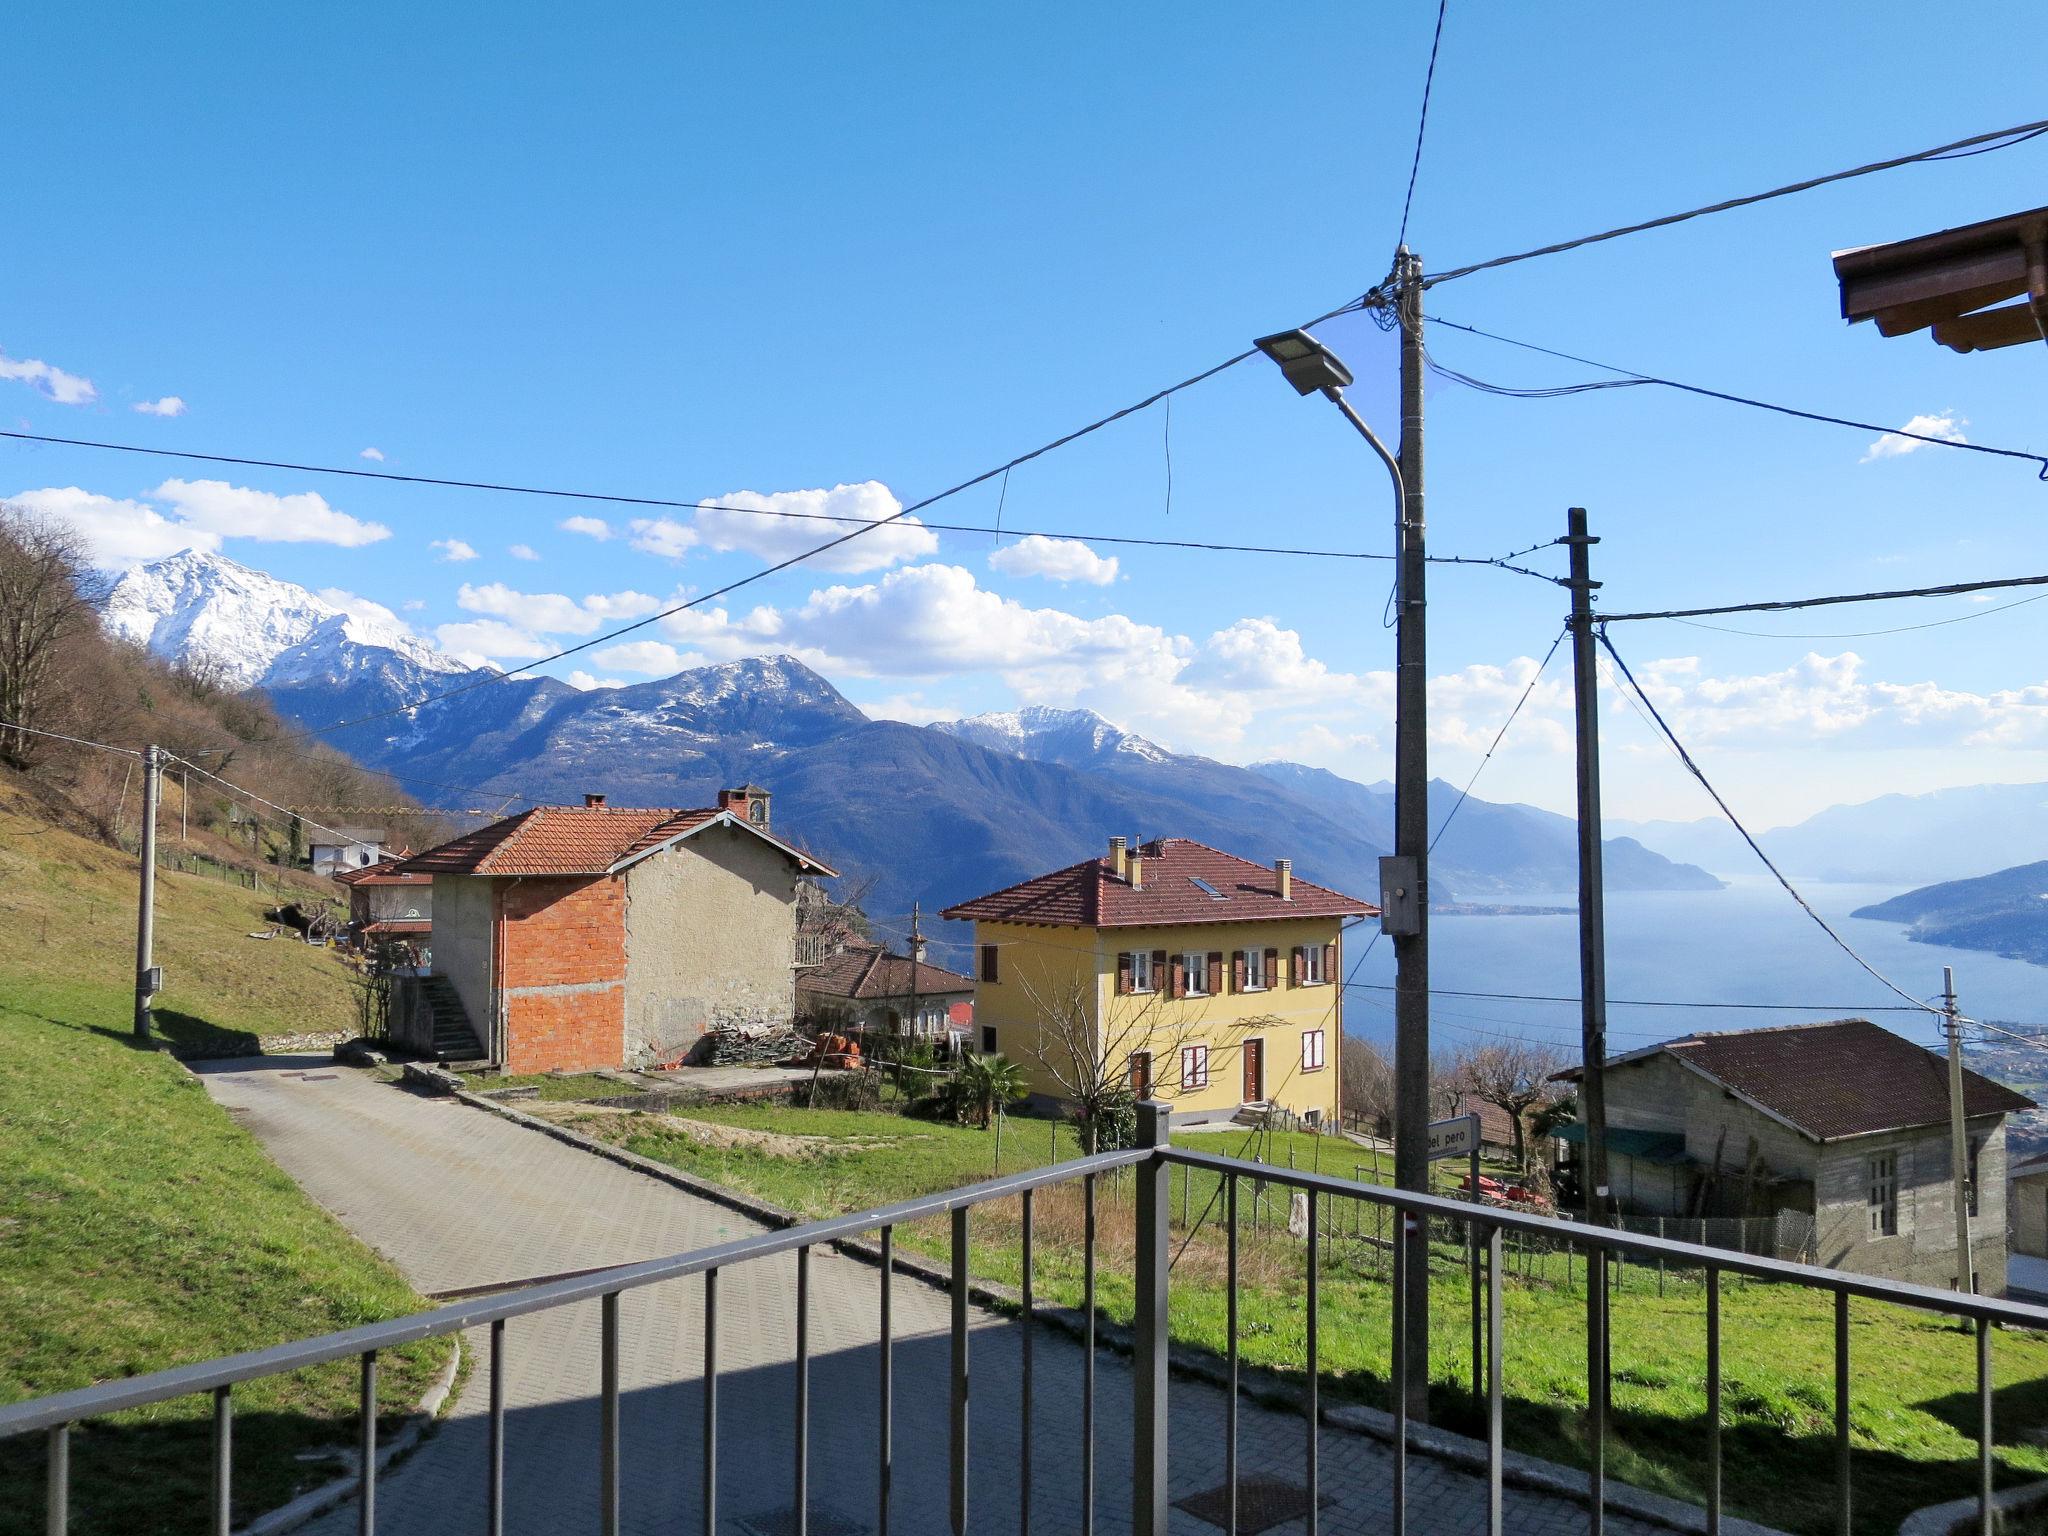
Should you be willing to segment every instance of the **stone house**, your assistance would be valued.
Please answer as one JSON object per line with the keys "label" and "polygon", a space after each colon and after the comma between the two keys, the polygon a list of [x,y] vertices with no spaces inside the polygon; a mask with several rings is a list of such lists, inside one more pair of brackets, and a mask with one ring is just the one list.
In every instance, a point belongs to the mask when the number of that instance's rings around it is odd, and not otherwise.
{"label": "stone house", "polygon": [[2007,1179],[2007,1208],[2011,1250],[2008,1263],[2008,1293],[2017,1295],[2023,1292],[2031,1299],[2048,1299],[2048,1154],[2039,1153],[2010,1164]]}
{"label": "stone house", "polygon": [[[1812,1218],[1818,1263],[1938,1287],[1954,1286],[1957,1276],[1947,1068],[1945,1058],[1866,1020],[1850,1019],[1737,1032],[1696,1034],[1611,1058],[1606,1065],[1609,1189],[1622,1215],[1754,1217],[1795,1210]],[[1980,1290],[1999,1295],[2007,1285],[2006,1115],[2033,1107],[2031,1099],[1967,1070],[1964,1096],[1970,1165],[1972,1263]],[[1568,1172],[1581,1127],[1559,1128]]]}
{"label": "stone house", "polygon": [[713,808],[611,808],[602,795],[587,795],[582,806],[538,806],[408,858],[397,870],[432,877],[435,995],[429,1001],[443,1035],[452,1012],[473,1032],[480,1056],[512,1074],[678,1062],[712,1026],[786,1026],[792,1018],[798,881],[837,873],[770,831],[767,793],[753,787],[721,791]]}
{"label": "stone house", "polygon": [[1374,905],[1294,877],[1290,859],[1264,866],[1184,838],[1162,838],[1135,846],[1113,836],[1106,857],[1093,858],[946,909],[941,916],[975,923],[977,1046],[1005,1054],[1026,1068],[1035,1100],[1061,1103],[1073,1082],[1121,1076],[1138,1096],[1166,1100],[1176,1121],[1225,1121],[1248,1105],[1269,1106],[1310,1121],[1334,1120],[1338,1111],[1343,1016],[1341,935],[1346,920],[1378,915]]}
{"label": "stone house", "polygon": [[310,869],[317,876],[330,876],[344,871],[371,867],[388,857],[384,830],[371,828],[328,828],[312,827],[307,846]]}
{"label": "stone house", "polygon": [[941,1041],[951,1032],[972,1026],[974,983],[970,977],[901,955],[876,945],[856,943],[797,973],[796,987],[799,1010],[824,1026]]}
{"label": "stone house", "polygon": [[332,878],[346,890],[349,905],[348,932],[362,944],[401,939],[423,953],[431,942],[433,877],[429,874],[400,872],[395,860],[385,860],[367,867],[340,871]]}

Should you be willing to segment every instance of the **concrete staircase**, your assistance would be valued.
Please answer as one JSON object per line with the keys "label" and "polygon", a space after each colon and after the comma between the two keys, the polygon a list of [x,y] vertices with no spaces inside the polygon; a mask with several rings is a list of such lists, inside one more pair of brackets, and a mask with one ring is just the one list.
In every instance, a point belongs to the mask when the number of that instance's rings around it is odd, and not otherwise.
{"label": "concrete staircase", "polygon": [[432,1023],[432,1048],[435,1059],[441,1062],[468,1064],[481,1062],[485,1054],[460,998],[445,976],[429,976],[421,979],[420,1001],[429,1012]]}
{"label": "concrete staircase", "polygon": [[1298,1116],[1281,1106],[1266,1103],[1252,1102],[1240,1106],[1233,1118],[1235,1123],[1248,1127],[1290,1132],[1301,1129],[1302,1123]]}

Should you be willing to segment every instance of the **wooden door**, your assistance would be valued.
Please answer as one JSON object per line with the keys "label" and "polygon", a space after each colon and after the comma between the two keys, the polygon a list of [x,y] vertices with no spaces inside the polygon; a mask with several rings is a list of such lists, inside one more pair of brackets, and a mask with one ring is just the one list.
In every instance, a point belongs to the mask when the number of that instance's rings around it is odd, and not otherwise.
{"label": "wooden door", "polygon": [[1134,1097],[1141,1100],[1150,1098],[1152,1085],[1152,1061],[1151,1052],[1133,1052],[1129,1060],[1129,1087]]}
{"label": "wooden door", "polygon": [[1260,1102],[1264,1101],[1263,1082],[1263,1041],[1258,1039],[1248,1039],[1243,1044],[1243,1102]]}

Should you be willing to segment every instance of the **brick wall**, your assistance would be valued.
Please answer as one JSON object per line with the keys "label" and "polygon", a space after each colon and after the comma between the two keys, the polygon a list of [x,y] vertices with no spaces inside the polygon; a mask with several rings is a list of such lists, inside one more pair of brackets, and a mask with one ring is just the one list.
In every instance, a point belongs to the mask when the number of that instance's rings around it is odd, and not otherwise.
{"label": "brick wall", "polygon": [[511,886],[504,894],[500,984],[506,1021],[506,1071],[516,1073],[618,1067],[624,1057],[625,909],[623,880],[613,876],[578,879],[528,879]]}

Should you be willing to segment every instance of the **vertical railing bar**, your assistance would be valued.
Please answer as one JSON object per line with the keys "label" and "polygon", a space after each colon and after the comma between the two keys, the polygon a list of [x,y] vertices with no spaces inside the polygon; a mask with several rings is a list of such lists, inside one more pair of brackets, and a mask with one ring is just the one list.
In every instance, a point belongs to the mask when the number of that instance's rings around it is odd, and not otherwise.
{"label": "vertical railing bar", "polygon": [[1021,1391],[1019,1507],[1019,1527],[1021,1536],[1030,1536],[1033,1438],[1033,1351],[1035,1324],[1033,1281],[1034,1191],[1028,1188],[1021,1192],[1021,1319],[1020,1323]]}
{"label": "vertical railing bar", "polygon": [[1587,1270],[1587,1378],[1590,1445],[1588,1499],[1590,1536],[1600,1536],[1604,1529],[1608,1341],[1607,1336],[1608,1265],[1605,1250],[1589,1250]]}
{"label": "vertical railing bar", "polygon": [[794,1504],[795,1536],[806,1536],[808,1521],[808,1456],[809,1356],[808,1321],[810,1281],[810,1247],[804,1246],[796,1250],[796,1311],[794,1347],[795,1359],[793,1500]]}
{"label": "vertical railing bar", "polygon": [[601,1400],[600,1495],[600,1528],[603,1536],[619,1536],[621,1503],[619,1315],[621,1293],[613,1292],[601,1296],[600,1384]]}
{"label": "vertical railing bar", "polygon": [[1488,1536],[1503,1536],[1503,1300],[1502,1262],[1503,1258],[1503,1235],[1501,1227],[1493,1226],[1486,1239],[1486,1382],[1488,1465]]}
{"label": "vertical railing bar", "polygon": [[487,1536],[504,1536],[504,1502],[503,1497],[505,1436],[504,1397],[504,1356],[505,1319],[499,1318],[491,1323],[488,1398],[487,1501]]}
{"label": "vertical railing bar", "polygon": [[359,1406],[359,1470],[358,1529],[361,1536],[374,1536],[375,1522],[377,1423],[377,1356],[375,1351],[367,1351],[360,1356]]}
{"label": "vertical railing bar", "polygon": [[1990,1326],[1987,1319],[1979,1318],[1976,1324],[1976,1352],[1979,1419],[1979,1484],[1978,1495],[1980,1536],[1993,1536],[1995,1525],[1993,1498],[1994,1450],[1993,1394],[1990,1349]]}
{"label": "vertical railing bar", "polygon": [[1095,1509],[1095,1446],[1094,1427],[1096,1343],[1096,1174],[1084,1174],[1084,1260],[1083,1293],[1084,1331],[1083,1392],[1081,1408],[1081,1536],[1093,1536]]}
{"label": "vertical railing bar", "polygon": [[232,1411],[231,1388],[225,1384],[214,1388],[212,1426],[211,1526],[212,1536],[230,1536],[231,1526],[232,1450]]}
{"label": "vertical railing bar", "polygon": [[1398,1210],[1394,1212],[1395,1246],[1391,1249],[1392,1303],[1391,1370],[1394,1420],[1392,1490],[1393,1536],[1405,1536],[1407,1451],[1408,1447],[1408,1358],[1406,1344],[1407,1293],[1407,1265],[1403,1262],[1410,1216]]}
{"label": "vertical railing bar", "polygon": [[1307,1208],[1306,1254],[1307,1268],[1306,1299],[1306,1431],[1305,1466],[1307,1490],[1307,1508],[1305,1518],[1305,1536],[1318,1536],[1319,1373],[1318,1330],[1319,1292],[1318,1281],[1317,1192],[1311,1189],[1306,1192]]}
{"label": "vertical railing bar", "polygon": [[704,1536],[715,1536],[717,1521],[717,1404],[718,1400],[717,1365],[717,1267],[705,1270],[703,1305],[703,1392],[702,1501]]}
{"label": "vertical railing bar", "polygon": [[950,1507],[953,1536],[966,1536],[968,1510],[969,1304],[969,1208],[962,1206],[952,1212],[950,1482]]}
{"label": "vertical railing bar", "polygon": [[70,1424],[62,1424],[49,1427],[46,1438],[46,1536],[66,1536],[68,1528],[69,1452]]}
{"label": "vertical railing bar", "polygon": [[893,1470],[893,1225],[881,1228],[879,1322],[878,1522],[878,1536],[889,1536]]}
{"label": "vertical railing bar", "polygon": [[1227,1235],[1226,1250],[1227,1275],[1226,1280],[1228,1378],[1226,1410],[1226,1485],[1228,1489],[1228,1519],[1225,1536],[1238,1536],[1239,1352],[1239,1274],[1238,1179],[1235,1173],[1225,1174]]}
{"label": "vertical railing bar", "polygon": [[1835,1373],[1835,1419],[1837,1474],[1837,1527],[1842,1536],[1851,1536],[1853,1526],[1850,1449],[1849,1297],[1847,1291],[1837,1291],[1834,1323]]}
{"label": "vertical railing bar", "polygon": [[1706,1271],[1707,1303],[1707,1409],[1708,1413],[1707,1536],[1721,1536],[1722,1508],[1722,1388],[1720,1284],[1721,1273],[1718,1267],[1709,1265]]}

